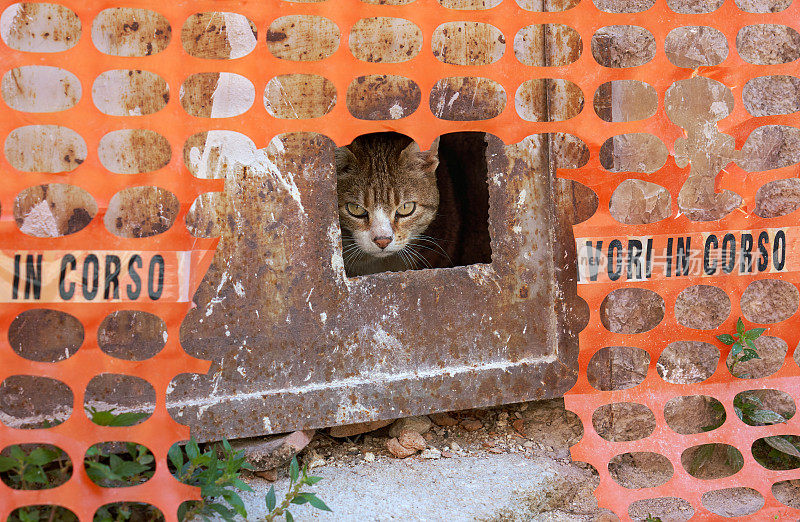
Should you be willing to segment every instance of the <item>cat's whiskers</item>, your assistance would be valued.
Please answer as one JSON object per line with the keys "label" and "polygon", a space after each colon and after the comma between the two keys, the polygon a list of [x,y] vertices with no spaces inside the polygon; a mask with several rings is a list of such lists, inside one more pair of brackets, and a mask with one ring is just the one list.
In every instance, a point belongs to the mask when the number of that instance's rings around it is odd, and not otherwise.
{"label": "cat's whiskers", "polygon": [[[435,239],[429,236],[420,235],[413,238],[409,244],[413,244],[414,246],[430,250],[447,258],[448,262],[452,265],[454,264],[452,260],[445,250],[438,243]],[[413,243],[416,241],[423,241],[428,244]],[[432,247],[427,244],[434,245]]]}
{"label": "cat's whiskers", "polygon": [[[421,261],[423,265],[427,268],[431,268],[430,264],[426,260],[423,255],[422,255],[414,249],[414,245],[407,244],[404,250],[412,259],[416,260]],[[420,245],[415,245],[418,246]]]}

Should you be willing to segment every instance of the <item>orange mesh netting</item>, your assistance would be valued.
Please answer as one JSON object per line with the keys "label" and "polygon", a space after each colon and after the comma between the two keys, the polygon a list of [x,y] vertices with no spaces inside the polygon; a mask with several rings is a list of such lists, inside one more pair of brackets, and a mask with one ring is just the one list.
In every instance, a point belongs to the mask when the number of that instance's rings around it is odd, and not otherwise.
{"label": "orange mesh netting", "polygon": [[[46,65],[66,69],[80,79],[84,93],[74,107],[58,112],[35,113],[2,108],[2,137],[24,125],[63,125],[77,132],[89,146],[86,161],[69,173],[22,172],[1,158],[6,180],[2,187],[2,241],[7,263],[15,253],[108,251],[176,253],[166,257],[168,279],[162,301],[47,303],[47,307],[70,312],[84,324],[87,340],[77,354],[60,363],[35,363],[17,356],[6,343],[1,354],[0,377],[29,373],[60,379],[71,387],[78,405],[90,378],[105,371],[136,375],[151,381],[157,392],[157,411],[143,424],[129,428],[99,428],[78,412],[58,427],[37,431],[4,428],[0,433],[2,447],[21,442],[52,442],[68,452],[76,469],[72,479],[59,488],[42,491],[15,491],[0,485],[0,516],[5,517],[15,506],[57,502],[88,520],[99,505],[118,500],[138,500],[153,503],[171,520],[179,503],[198,494],[169,477],[165,454],[172,443],[188,436],[166,413],[164,397],[169,382],[179,372],[204,372],[206,364],[189,359],[180,349],[177,330],[192,293],[209,263],[213,242],[191,238],[182,223],[190,205],[200,193],[222,188],[219,184],[191,177],[177,152],[190,135],[209,130],[236,130],[262,146],[282,132],[317,131],[344,145],[360,134],[388,129],[404,133],[424,145],[443,133],[472,130],[490,132],[510,144],[536,133],[568,132],[588,144],[590,156],[587,166],[559,174],[590,187],[600,199],[597,213],[574,229],[580,250],[586,241],[610,243],[615,238],[653,238],[654,252],[664,250],[666,238],[693,236],[694,245],[703,244],[707,233],[734,230],[769,231],[772,245],[777,228],[787,229],[786,265],[777,273],[668,276],[657,266],[646,280],[610,279],[601,271],[596,281],[583,279],[578,292],[592,311],[589,324],[580,336],[580,375],[566,405],[582,418],[586,432],[572,455],[594,465],[600,473],[599,502],[624,517],[635,499],[676,496],[687,499],[701,518],[710,515],[699,503],[702,493],[735,485],[755,488],[767,500],[758,516],[798,514],[777,502],[769,490],[772,482],[792,478],[791,472],[767,471],[755,462],[749,449],[754,439],[776,433],[792,433],[799,420],[773,426],[745,427],[732,410],[732,397],[741,390],[770,386],[798,396],[793,380],[800,371],[789,355],[779,372],[759,382],[734,379],[721,361],[714,376],[703,383],[689,386],[665,383],[655,372],[659,352],[672,340],[710,341],[712,333],[679,325],[673,309],[679,292],[696,284],[719,286],[731,298],[731,311],[720,329],[729,332],[740,313],[739,296],[752,280],[775,277],[796,285],[796,242],[791,215],[767,220],[752,215],[756,190],[768,181],[796,176],[796,166],[750,174],[731,164],[716,178],[718,190],[731,189],[744,197],[743,208],[713,222],[691,221],[679,212],[675,200],[690,170],[676,166],[676,142],[685,132],[666,116],[665,95],[672,83],[698,75],[720,81],[734,93],[733,113],[716,123],[718,131],[735,137],[737,150],[757,126],[777,124],[798,126],[798,115],[751,117],[742,104],[742,88],[749,79],[763,74],[792,75],[797,64],[754,66],[743,61],[735,49],[736,34],[743,26],[766,23],[798,24],[800,4],[778,13],[754,14],[741,11],[732,0],[709,14],[678,14],[669,9],[665,0],[657,0],[652,8],[639,13],[606,13],[587,0],[563,12],[533,12],[526,1],[505,0],[490,9],[464,10],[447,9],[434,0],[418,0],[403,6],[375,5],[353,0],[302,3],[278,1],[205,1],[174,3],[137,0],[124,6],[153,10],[165,17],[174,33],[168,46],[147,56],[121,57],[100,53],[91,40],[92,22],[102,9],[116,7],[112,1],[89,7],[75,0],[61,3],[78,15],[83,29],[79,41],[69,49],[52,53],[25,52],[5,47],[2,72],[24,65]],[[626,79],[646,81],[658,94],[658,108],[654,116],[628,123],[606,123],[586,106],[576,117],[560,122],[533,122],[520,118],[514,95],[525,80],[554,77],[575,83],[587,98],[606,82]],[[15,197],[26,188],[47,183],[67,183],[88,191],[100,210],[85,230],[60,238],[36,238],[23,234],[13,221]],[[123,238],[107,231],[102,219],[113,195],[130,186],[158,186],[171,192],[181,201],[175,227],[149,238]],[[122,308],[151,311],[168,323],[169,344],[156,358],[134,363],[117,360],[100,352],[96,343],[97,324],[109,313]],[[258,36],[253,52],[231,60],[202,59],[186,52],[177,33],[191,15],[209,10],[239,13],[254,23]],[[143,485],[107,490],[93,485],[80,465],[87,448],[96,442],[125,439],[144,444],[154,452],[158,464],[155,476]],[[165,108],[146,115],[107,116],[94,105],[90,86],[103,72],[121,69],[148,71],[159,75],[170,88]],[[104,169],[93,152],[105,133],[124,128],[154,129],[168,140],[174,152],[168,166],[144,175],[113,174]],[[414,22],[424,38],[421,52],[400,64],[357,60],[347,47],[351,29],[360,18],[395,17]],[[483,77],[503,86],[505,103],[499,115],[480,121],[456,121],[437,118],[427,101],[438,80],[450,77]],[[331,81],[338,96],[324,115],[310,119],[276,119],[258,100],[268,81],[280,74],[316,74]],[[504,54],[488,66],[442,64],[428,46],[436,27],[453,20],[489,23],[503,33]],[[345,100],[348,88],[358,76],[392,74],[413,80],[422,95],[418,105],[392,120],[354,119]],[[255,98],[244,96],[242,110],[222,118],[192,116],[183,107],[182,91],[191,75],[203,72],[237,74],[255,87]],[[527,25],[544,23],[571,26],[581,35],[582,54],[573,64],[550,67],[524,66],[513,53],[514,36]],[[663,319],[653,330],[637,334],[612,333],[601,324],[600,303],[613,291],[627,286],[655,291],[666,305]],[[277,18],[292,15],[319,16],[334,22],[339,35],[329,54],[311,59],[280,59],[268,47],[288,36],[267,31]],[[640,132],[654,134],[668,147],[668,164],[653,174],[611,173],[600,165],[600,147],[610,136]],[[650,353],[649,370],[643,383],[628,390],[601,392],[590,386],[586,373],[590,357],[605,346],[635,346]],[[610,196],[622,181],[633,178],[656,182],[673,194],[671,217],[648,225],[623,225],[609,213]],[[601,67],[593,58],[590,45],[597,29],[617,24],[645,27],[656,39],[655,57],[642,66],[626,68]],[[730,52],[721,65],[693,70],[674,66],[667,58],[663,45],[669,31],[681,26],[711,26],[725,34]],[[593,430],[591,419],[596,408],[613,402],[638,402],[654,412],[658,426],[650,436],[633,442],[607,442]],[[665,425],[663,407],[669,398],[700,393],[720,399],[727,412],[727,423],[710,433],[679,435]],[[610,477],[607,464],[616,455],[631,451],[653,451],[668,458],[675,472],[670,480],[656,488],[625,490]],[[699,480],[688,475],[681,464],[681,451],[699,443],[723,441],[739,448],[744,456],[744,470],[725,479]],[[796,347],[800,336],[786,320],[771,326],[769,333]],[[6,331],[16,314],[43,304],[23,302],[6,305],[2,320]],[[300,51],[307,41],[291,40]],[[193,252],[190,263],[181,252]]]}

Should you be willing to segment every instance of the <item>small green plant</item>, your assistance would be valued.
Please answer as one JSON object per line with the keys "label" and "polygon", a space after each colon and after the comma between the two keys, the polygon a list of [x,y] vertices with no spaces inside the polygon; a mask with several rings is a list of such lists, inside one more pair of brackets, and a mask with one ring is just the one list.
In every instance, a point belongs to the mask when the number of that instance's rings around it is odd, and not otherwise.
{"label": "small green plant", "polygon": [[199,515],[205,520],[217,515],[228,521],[232,521],[237,514],[246,518],[247,514],[244,504],[237,491],[252,491],[252,489],[240,479],[241,470],[252,469],[245,459],[242,452],[234,451],[226,439],[222,443],[222,459],[214,449],[201,450],[197,442],[192,439],[182,448],[177,444],[172,446],[168,454],[170,462],[174,468],[173,474],[181,482],[200,488],[202,500],[182,503],[178,513],[179,520],[186,520]]}
{"label": "small green plant", "polygon": [[131,442],[124,442],[125,452],[118,451],[118,443],[97,443],[88,449],[84,461],[87,473],[92,481],[103,487],[121,487],[135,485],[145,482],[151,478],[155,471],[154,457],[147,447]]}
{"label": "small green plant", "polygon": [[72,467],[68,457],[61,449],[51,445],[38,444],[10,445],[7,455],[0,455],[0,477],[10,488],[22,490],[36,490],[52,488],[63,483],[71,476]]}
{"label": "small green plant", "polygon": [[159,522],[164,522],[164,516],[158,508],[149,504],[138,502],[115,502],[117,503],[106,504],[100,507],[96,512],[93,518],[93,522],[126,522],[130,520],[138,521]]}
{"label": "small green plant", "polygon": [[646,517],[645,522],[661,522],[663,521],[659,518],[661,517],[655,517],[650,514],[648,514],[647,519]]}
{"label": "small green plant", "polygon": [[269,512],[266,517],[266,522],[271,522],[278,516],[284,516],[287,522],[293,522],[293,515],[287,510],[291,504],[300,505],[307,503],[317,509],[325,511],[331,511],[327,505],[313,493],[300,491],[304,486],[313,485],[323,479],[321,477],[313,476],[309,476],[307,466],[303,466],[302,471],[299,467],[296,457],[293,457],[290,466],[290,481],[289,490],[286,494],[282,503],[278,507],[274,486],[271,487],[265,498],[266,507]]}
{"label": "small green plant", "polygon": [[737,321],[735,334],[722,334],[716,336],[719,341],[726,345],[731,346],[731,360],[728,364],[728,368],[733,376],[745,378],[749,376],[746,374],[740,374],[736,372],[736,366],[740,363],[759,358],[754,341],[763,334],[766,328],[754,328],[746,331],[741,316]]}
{"label": "small green plant", "polygon": [[98,410],[92,406],[85,409],[87,414],[93,423],[101,426],[122,427],[133,426],[149,416],[149,413],[137,412],[114,413],[115,408],[108,410]]}

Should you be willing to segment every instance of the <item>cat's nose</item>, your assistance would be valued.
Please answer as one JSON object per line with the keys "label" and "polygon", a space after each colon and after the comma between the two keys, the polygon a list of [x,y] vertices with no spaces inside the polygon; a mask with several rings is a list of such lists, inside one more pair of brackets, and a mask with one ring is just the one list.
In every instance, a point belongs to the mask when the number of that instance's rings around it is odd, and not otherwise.
{"label": "cat's nose", "polygon": [[381,237],[377,237],[373,238],[373,242],[379,247],[384,250],[391,242],[393,238],[391,237],[383,236]]}

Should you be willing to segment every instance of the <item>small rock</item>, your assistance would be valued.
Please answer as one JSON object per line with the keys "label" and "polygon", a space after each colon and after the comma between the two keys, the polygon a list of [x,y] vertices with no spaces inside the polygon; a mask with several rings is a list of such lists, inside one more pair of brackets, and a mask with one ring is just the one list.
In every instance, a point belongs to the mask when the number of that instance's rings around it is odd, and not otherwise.
{"label": "small rock", "polygon": [[422,435],[414,431],[406,429],[401,432],[398,438],[399,443],[405,447],[416,450],[423,450],[428,446]]}
{"label": "small rock", "polygon": [[394,456],[398,458],[406,458],[413,455],[418,451],[415,449],[411,449],[404,446],[399,442],[397,438],[391,438],[386,442],[386,446],[389,452]]}
{"label": "small rock", "polygon": [[425,440],[425,441],[430,442],[434,437],[433,433],[429,431],[430,432],[427,432],[422,435]]}
{"label": "small rock", "polygon": [[327,464],[326,460],[322,457],[315,451],[311,450],[305,457],[304,461],[307,462],[308,468],[311,469],[318,467],[323,466]]}
{"label": "small rock", "polygon": [[346,450],[350,453],[359,453],[360,451],[358,447],[352,446],[354,447],[350,447]]}
{"label": "small rock", "polygon": [[441,454],[442,457],[445,458],[452,458],[453,455],[449,452],[446,451],[442,451]]}
{"label": "small rock", "polygon": [[232,448],[237,451],[243,451],[246,461],[252,465],[254,471],[260,471],[274,469],[286,463],[310,443],[314,435],[315,430],[305,430],[277,436],[258,437],[242,439],[231,441]]}
{"label": "small rock", "polygon": [[453,417],[447,413],[436,413],[428,416],[436,425],[446,427],[452,427],[457,425],[458,421]]}
{"label": "small rock", "polygon": [[511,423],[514,429],[522,435],[524,436],[524,421],[521,419],[517,419]]}
{"label": "small rock", "polygon": [[504,453],[504,450],[500,449],[502,448],[493,447],[489,447],[491,448],[487,448],[487,451],[494,454],[499,454]]}
{"label": "small rock", "polygon": [[471,432],[477,431],[483,427],[483,423],[481,421],[474,419],[466,419],[461,421],[461,426],[468,431]]}
{"label": "small rock", "polygon": [[450,449],[454,451],[458,451],[462,449],[461,448],[459,444],[455,442],[452,442],[450,446]]}
{"label": "small rock", "polygon": [[503,421],[507,421],[509,414],[505,411],[503,411],[498,414],[498,420]]}
{"label": "small rock", "polygon": [[269,482],[275,482],[277,479],[277,470],[273,469],[274,470],[257,471],[253,474]]}
{"label": "small rock", "polygon": [[367,422],[338,426],[336,426],[329,428],[329,435],[336,438],[342,438],[349,437],[364,433],[370,432],[392,424],[395,421],[391,420],[386,420]]}
{"label": "small rock", "polygon": [[422,451],[421,456],[424,459],[437,459],[441,458],[442,454],[438,449],[434,448],[428,448]]}
{"label": "small rock", "polygon": [[417,416],[415,417],[409,417],[397,419],[390,428],[389,433],[390,437],[398,437],[403,430],[410,430],[420,434],[422,434],[430,430],[432,423],[430,419],[426,416]]}
{"label": "small rock", "polygon": [[526,448],[532,448],[534,445],[535,444],[531,441],[527,441],[523,443],[522,446]]}
{"label": "small rock", "polygon": [[364,456],[364,460],[367,462],[373,462],[375,461],[375,457],[374,453],[370,452],[366,452]]}

